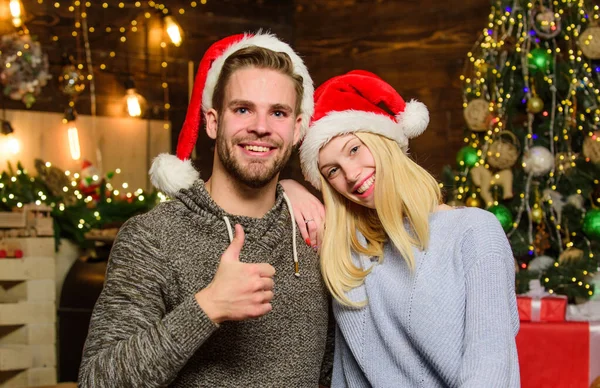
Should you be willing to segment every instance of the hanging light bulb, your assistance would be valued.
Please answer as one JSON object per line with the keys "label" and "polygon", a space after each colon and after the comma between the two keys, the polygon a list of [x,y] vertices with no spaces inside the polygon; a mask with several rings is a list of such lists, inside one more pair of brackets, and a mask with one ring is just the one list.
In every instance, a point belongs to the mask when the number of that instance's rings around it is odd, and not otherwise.
{"label": "hanging light bulb", "polygon": [[74,122],[71,122],[67,131],[68,133],[69,145],[71,156],[73,160],[79,160],[81,156],[80,146],[78,134],[78,130]]}
{"label": "hanging light bulb", "polygon": [[69,144],[70,153],[73,160],[79,160],[81,156],[81,152],[77,126],[76,126],[75,122],[77,114],[76,110],[70,105],[65,111],[63,119],[63,123],[67,124],[67,133]]}
{"label": "hanging light bulb", "polygon": [[4,135],[2,140],[2,145],[0,148],[4,152],[2,153],[15,155],[20,152],[20,143],[18,139],[14,135],[14,130],[11,125],[9,121],[3,119],[2,122],[0,132]]}
{"label": "hanging light bulb", "polygon": [[12,17],[12,21],[13,25],[17,28],[22,26],[23,22],[22,21],[22,6],[20,0],[10,0],[9,4],[10,12]]}
{"label": "hanging light bulb", "polygon": [[173,44],[177,47],[181,46],[182,40],[182,29],[173,16],[167,14],[164,18],[165,28],[167,33]]}
{"label": "hanging light bulb", "polygon": [[146,106],[146,102],[145,98],[138,93],[135,88],[135,84],[132,78],[129,78],[125,83],[126,94],[125,97],[125,105],[127,113],[132,117],[141,117],[143,114]]}

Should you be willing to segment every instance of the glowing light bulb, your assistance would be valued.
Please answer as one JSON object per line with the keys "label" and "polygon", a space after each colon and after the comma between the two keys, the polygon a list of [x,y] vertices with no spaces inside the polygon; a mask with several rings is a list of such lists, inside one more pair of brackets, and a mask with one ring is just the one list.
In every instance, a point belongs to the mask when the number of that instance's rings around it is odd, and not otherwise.
{"label": "glowing light bulb", "polygon": [[127,114],[132,117],[141,117],[144,113],[146,105],[146,99],[138,93],[135,88],[135,84],[132,78],[129,78],[125,83],[126,94],[124,98],[125,100],[125,109]]}
{"label": "glowing light bulb", "polygon": [[138,96],[134,89],[129,89],[127,92],[127,106],[128,114],[132,117],[140,117],[142,113],[140,102],[138,98]]}
{"label": "glowing light bulb", "polygon": [[3,147],[2,147],[7,154],[10,154],[15,155],[19,153],[21,148],[19,140],[12,134],[10,134],[5,136]]}
{"label": "glowing light bulb", "polygon": [[79,139],[78,136],[78,131],[77,127],[73,124],[68,128],[68,134],[69,144],[71,156],[73,160],[79,160],[81,156]]}
{"label": "glowing light bulb", "polygon": [[20,0],[10,0],[9,5],[10,11],[12,18],[12,22],[15,27],[21,27],[23,23],[22,22],[22,9]]}
{"label": "glowing light bulb", "polygon": [[166,31],[173,44],[177,47],[181,46],[182,40],[182,31],[180,26],[177,22],[171,15],[167,15],[164,19]]}

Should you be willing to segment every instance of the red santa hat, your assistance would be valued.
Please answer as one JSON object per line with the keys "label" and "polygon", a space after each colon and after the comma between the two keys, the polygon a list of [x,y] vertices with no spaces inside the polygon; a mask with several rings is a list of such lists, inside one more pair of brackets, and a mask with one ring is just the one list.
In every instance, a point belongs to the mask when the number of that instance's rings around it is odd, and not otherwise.
{"label": "red santa hat", "polygon": [[200,62],[186,116],[178,141],[176,155],[161,154],[154,159],[150,171],[151,180],[154,186],[169,195],[173,195],[182,189],[191,187],[199,177],[198,171],[192,166],[190,157],[195,146],[204,113],[213,108],[212,99],[216,84],[225,61],[230,55],[243,48],[254,46],[266,48],[276,52],[283,52],[290,56],[294,67],[294,73],[300,75],[303,79],[304,94],[301,104],[302,115],[301,138],[305,135],[309,122],[314,110],[314,103],[313,96],[314,88],[312,79],[303,61],[293,49],[274,35],[267,33],[259,32],[255,34],[241,34],[230,36],[216,42],[210,46]]}
{"label": "red santa hat", "polygon": [[415,100],[406,103],[395,89],[376,75],[367,71],[355,70],[327,81],[315,90],[315,112],[310,126],[300,148],[300,156],[302,168],[305,177],[316,189],[321,190],[320,172],[318,165],[318,154],[321,148],[336,136],[357,132],[369,132],[384,136],[397,142],[406,153],[408,146],[408,139],[420,135],[426,128],[429,122],[429,114],[425,105]]}

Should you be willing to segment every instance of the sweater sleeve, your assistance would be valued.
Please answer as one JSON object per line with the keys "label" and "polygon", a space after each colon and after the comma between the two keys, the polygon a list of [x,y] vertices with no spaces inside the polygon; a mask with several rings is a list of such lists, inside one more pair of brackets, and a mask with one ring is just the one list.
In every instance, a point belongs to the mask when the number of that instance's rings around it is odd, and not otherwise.
{"label": "sweater sleeve", "polygon": [[101,386],[106,387],[154,387],[165,386],[175,379],[178,373],[206,339],[218,328],[205,314],[195,301],[194,294],[170,311],[166,311],[163,295],[170,273],[152,234],[140,222],[137,217],[128,221],[121,229],[111,251],[106,276],[105,285],[93,312],[79,372],[79,383],[81,387]]}
{"label": "sweater sleeve", "polygon": [[519,322],[514,283],[514,259],[506,237],[495,217],[475,225],[467,234],[461,248],[465,265],[466,281],[466,307],[464,352],[460,373],[461,387],[485,387],[512,388],[520,386],[519,380],[518,359],[515,338],[519,328]]}

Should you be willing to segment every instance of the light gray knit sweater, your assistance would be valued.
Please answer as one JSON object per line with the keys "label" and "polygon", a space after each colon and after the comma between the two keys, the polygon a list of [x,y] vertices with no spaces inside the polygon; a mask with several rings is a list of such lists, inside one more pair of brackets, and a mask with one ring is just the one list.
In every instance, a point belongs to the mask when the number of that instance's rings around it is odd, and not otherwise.
{"label": "light gray knit sweater", "polygon": [[361,309],[351,309],[334,302],[334,312],[337,323],[335,354],[332,387],[364,387],[387,388],[391,387],[430,388],[442,387],[511,388],[520,386],[518,362],[515,340],[519,325],[514,286],[514,260],[508,241],[495,216],[481,209],[466,208],[436,212],[430,216],[430,240],[428,248],[424,253],[415,249],[416,270],[412,273],[396,249],[387,244],[382,265],[364,256],[354,256],[355,263],[367,268],[375,266],[363,285],[350,291],[347,295],[354,301],[362,301],[368,298],[368,305]]}
{"label": "light gray knit sweater", "polygon": [[[328,299],[319,271],[317,255],[304,243],[297,244],[301,277],[294,276],[291,218],[279,185],[274,207],[261,219],[229,215],[216,205],[206,190],[203,182],[199,181],[189,190],[180,191],[175,200],[161,204],[146,214],[132,218],[121,229],[110,255],[105,286],[95,307],[79,373],[81,387],[156,387],[169,385],[177,387],[316,387],[321,376],[325,382],[328,360],[325,356],[328,320]],[[270,313],[258,319],[239,322],[224,322],[218,327],[212,323],[195,301],[194,294],[208,285],[214,275],[221,256],[230,243],[225,217],[233,224],[240,223],[245,229],[245,243],[240,255],[241,261],[250,263],[267,262],[276,268],[273,309]],[[297,241],[303,242],[298,232]]]}

